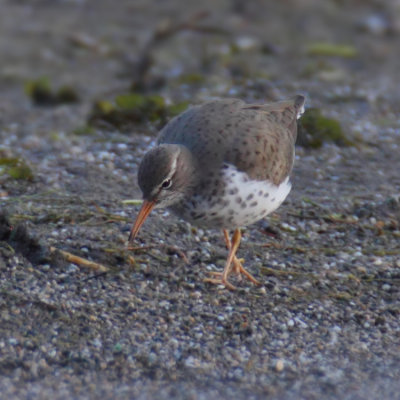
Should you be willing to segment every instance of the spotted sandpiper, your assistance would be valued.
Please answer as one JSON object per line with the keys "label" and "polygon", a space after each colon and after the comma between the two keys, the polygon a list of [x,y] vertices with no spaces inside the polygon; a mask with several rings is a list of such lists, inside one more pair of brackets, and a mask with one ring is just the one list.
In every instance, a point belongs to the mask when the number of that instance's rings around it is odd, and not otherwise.
{"label": "spotted sandpiper", "polygon": [[[294,149],[297,133],[297,121],[304,109],[305,97],[298,95],[291,99],[268,104],[249,104],[237,99],[216,100],[192,107],[170,121],[160,132],[156,146],[146,153],[139,167],[138,182],[143,194],[143,203],[130,234],[129,242],[133,241],[149,213],[156,207],[168,207],[179,216],[193,224],[206,228],[222,228],[229,253],[223,273],[216,273],[205,281],[224,285],[227,289],[236,289],[227,279],[233,269],[239,276],[244,275],[255,284],[260,284],[242,265],[236,255],[241,239],[240,228],[254,223],[277,209],[287,196],[291,188],[289,177],[294,161]],[[229,238],[228,229],[234,229],[232,239]]]}

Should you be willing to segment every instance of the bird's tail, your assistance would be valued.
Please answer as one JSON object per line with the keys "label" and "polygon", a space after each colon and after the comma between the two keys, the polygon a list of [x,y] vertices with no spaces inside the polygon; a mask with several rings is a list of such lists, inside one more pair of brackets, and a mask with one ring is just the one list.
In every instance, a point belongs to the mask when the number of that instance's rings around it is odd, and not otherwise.
{"label": "bird's tail", "polygon": [[296,95],[295,97],[294,95],[293,102],[294,106],[297,111],[297,119],[299,119],[304,112],[305,97],[302,95]]}

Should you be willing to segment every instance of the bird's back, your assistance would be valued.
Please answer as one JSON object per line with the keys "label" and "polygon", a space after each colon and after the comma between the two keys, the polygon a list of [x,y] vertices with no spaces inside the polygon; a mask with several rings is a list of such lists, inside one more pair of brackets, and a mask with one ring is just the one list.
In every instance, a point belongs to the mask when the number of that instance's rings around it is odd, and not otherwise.
{"label": "bird's back", "polygon": [[232,99],[211,101],[202,105],[193,107],[169,122],[161,131],[158,139],[158,143],[180,144],[186,146],[197,157],[200,165],[206,169],[216,165],[226,163],[232,165],[240,171],[244,172],[253,180],[267,180],[277,185],[281,183],[289,174],[293,166],[294,154],[294,146],[297,134],[297,118],[304,104],[304,96],[297,96],[292,99],[285,101],[267,104],[247,104],[240,100]]}

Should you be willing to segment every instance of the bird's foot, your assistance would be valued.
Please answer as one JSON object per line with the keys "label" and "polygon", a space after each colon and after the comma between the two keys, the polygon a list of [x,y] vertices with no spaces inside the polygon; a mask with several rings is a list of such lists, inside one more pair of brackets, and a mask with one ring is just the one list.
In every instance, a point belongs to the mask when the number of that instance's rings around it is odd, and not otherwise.
{"label": "bird's foot", "polygon": [[[240,282],[243,278],[243,275],[249,280],[256,285],[261,285],[261,283],[248,272],[242,265],[242,259],[239,260],[235,255],[232,261],[233,265],[233,272],[237,277]],[[224,272],[211,271],[208,273],[214,277],[210,278],[203,279],[206,282],[225,286],[228,290],[234,290],[237,288],[227,280],[229,274],[226,276],[224,276]]]}
{"label": "bird's foot", "polygon": [[235,255],[232,262],[233,264],[233,273],[238,277],[236,278],[240,281],[242,281],[242,275],[241,270],[244,269],[242,265],[243,262],[244,264],[244,258],[238,259]]}
{"label": "bird's foot", "polygon": [[253,283],[257,285],[261,285],[261,283],[256,279],[242,266],[242,262],[236,257],[236,253],[241,239],[241,233],[238,227],[233,234],[232,240],[230,240],[228,232],[226,229],[223,229],[224,236],[226,245],[229,250],[229,253],[225,267],[222,273],[218,272],[211,272],[210,274],[215,276],[215,278],[207,278],[203,281],[211,283],[225,286],[225,288],[232,290],[236,290],[235,286],[228,282],[228,278],[233,269],[239,280],[243,279],[242,278],[242,274]]}
{"label": "bird's foot", "polygon": [[237,288],[225,279],[223,277],[223,273],[214,271],[212,271],[211,270],[210,275],[215,276],[215,278],[205,278],[203,281],[207,283],[217,284],[218,285],[222,285],[227,289],[231,290],[235,290]]}
{"label": "bird's foot", "polygon": [[241,260],[240,260],[235,256],[233,260],[234,268],[235,273],[236,273],[240,280],[242,279],[242,275],[243,275],[249,280],[256,285],[261,285],[261,284],[257,279],[253,277],[253,275],[248,272],[243,266]]}

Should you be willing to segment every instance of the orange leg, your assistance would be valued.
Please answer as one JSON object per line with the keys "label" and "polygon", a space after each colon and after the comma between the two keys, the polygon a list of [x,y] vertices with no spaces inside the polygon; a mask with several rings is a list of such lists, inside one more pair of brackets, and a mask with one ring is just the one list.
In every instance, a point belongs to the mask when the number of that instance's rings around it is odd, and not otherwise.
{"label": "orange leg", "polygon": [[[234,256],[233,261],[234,270],[236,275],[238,275],[239,279],[241,279],[240,270],[239,264],[240,266],[240,262],[237,258],[235,254]],[[228,250],[231,250],[232,245],[231,240],[230,240],[228,231],[225,229],[223,229],[224,238],[225,240],[226,246]],[[239,229],[240,238],[239,241],[240,243],[241,238],[241,234]]]}
{"label": "orange leg", "polygon": [[228,233],[226,229],[223,230],[225,240],[229,253],[224,269],[222,273],[217,273],[219,272],[211,273],[215,276],[219,276],[219,278],[208,278],[204,280],[207,282],[214,283],[223,285],[230,290],[234,290],[235,286],[228,282],[228,278],[231,272],[233,266],[236,274],[238,274],[241,278],[241,274],[245,275],[249,280],[255,284],[260,285],[260,282],[253,277],[242,265],[236,255],[241,239],[241,233],[239,228],[237,228],[234,233],[231,241],[229,237]]}

